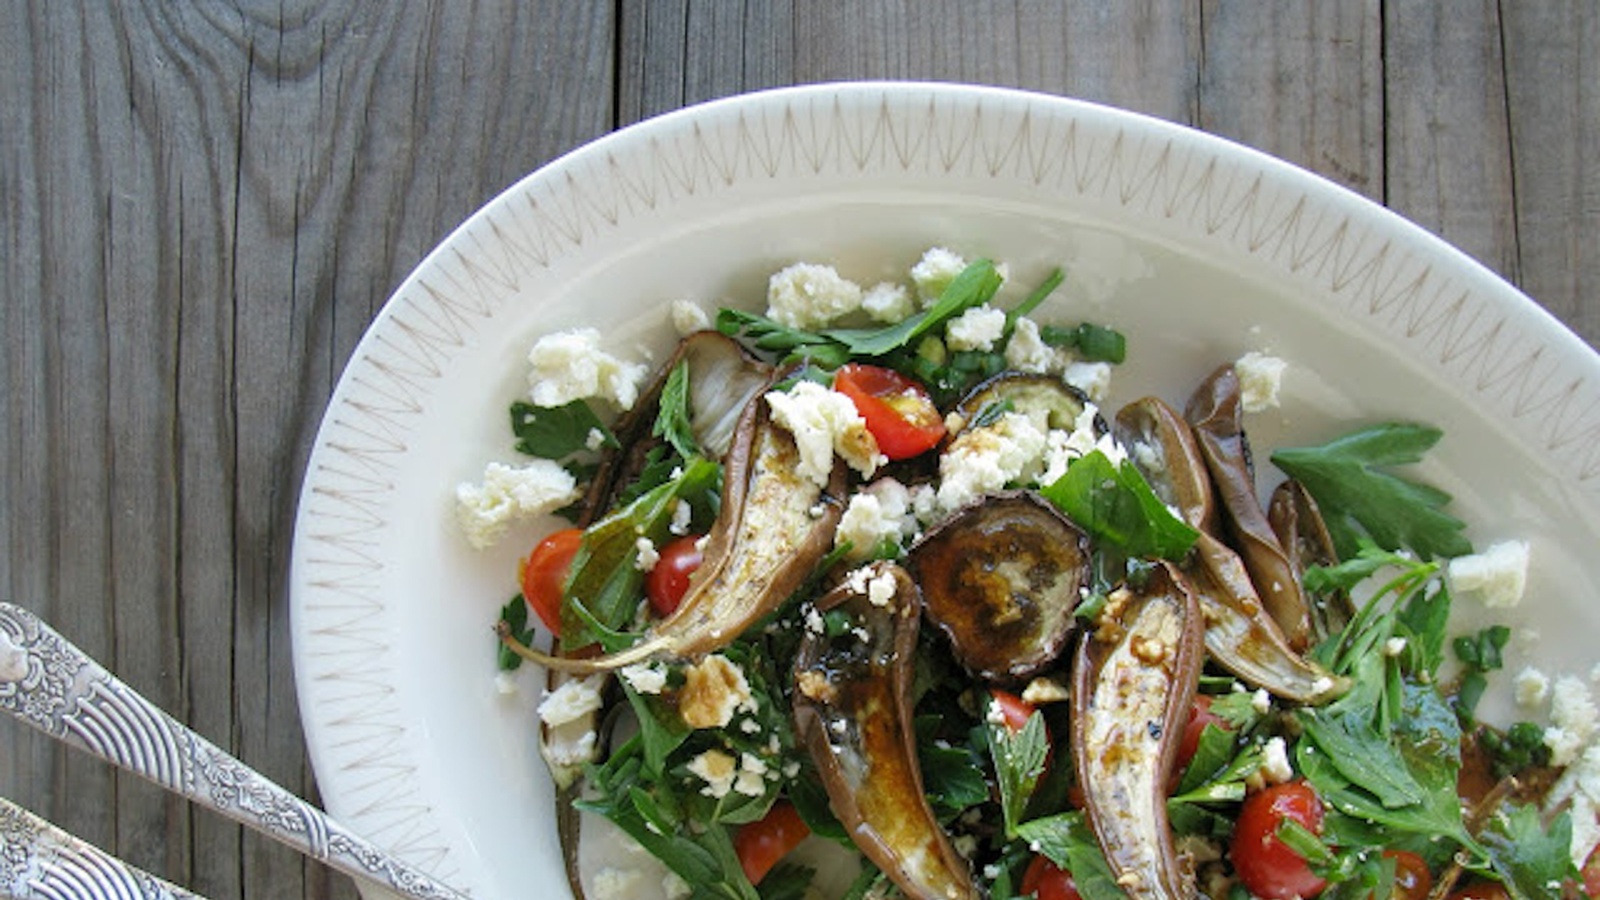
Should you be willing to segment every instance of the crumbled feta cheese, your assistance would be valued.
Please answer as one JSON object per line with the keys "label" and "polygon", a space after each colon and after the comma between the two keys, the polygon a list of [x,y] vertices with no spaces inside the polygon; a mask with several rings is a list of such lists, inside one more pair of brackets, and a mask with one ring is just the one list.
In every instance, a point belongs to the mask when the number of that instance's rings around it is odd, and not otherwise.
{"label": "crumbled feta cheese", "polygon": [[1577,760],[1600,726],[1600,714],[1585,682],[1574,676],[1560,676],[1554,683],[1551,695],[1551,726],[1546,728],[1544,736],[1546,746],[1551,749],[1551,765],[1566,766]]}
{"label": "crumbled feta cheese", "polygon": [[631,894],[643,876],[638,869],[620,869],[612,867],[605,867],[596,872],[591,887],[591,893],[595,900],[621,900]]}
{"label": "crumbled feta cheese", "polygon": [[607,440],[607,436],[605,432],[598,428],[591,428],[585,438],[585,445],[586,449],[592,452],[598,452],[604,448]]}
{"label": "crumbled feta cheese", "polygon": [[1013,412],[1007,412],[991,425],[962,432],[939,459],[940,480],[937,503],[945,510],[954,510],[982,495],[1004,489],[1010,483],[1025,480],[1025,476],[1036,471],[1047,444],[1047,436],[1029,417]]}
{"label": "crumbled feta cheese", "polygon": [[692,524],[693,510],[687,501],[680,499],[675,506],[672,518],[669,524],[669,533],[679,536],[684,536],[688,534]]}
{"label": "crumbled feta cheese", "polygon": [[660,559],[660,554],[655,544],[649,537],[641,535],[635,541],[636,556],[635,561],[635,568],[639,571],[648,573],[653,570]]}
{"label": "crumbled feta cheese", "polygon": [[883,460],[876,443],[850,398],[814,382],[802,381],[786,392],[774,391],[766,394],[773,421],[793,435],[800,457],[796,470],[798,474],[824,487],[831,477],[835,453],[865,477],[872,474]]}
{"label": "crumbled feta cheese", "polygon": [[1525,590],[1530,550],[1529,542],[1512,540],[1495,543],[1480,553],[1454,558],[1448,564],[1449,585],[1458,593],[1476,594],[1488,608],[1508,608],[1518,606]]}
{"label": "crumbled feta cheese", "polygon": [[904,285],[888,282],[883,282],[869,289],[862,297],[861,308],[876,321],[887,324],[894,324],[909,318],[915,311],[915,305],[908,290]]}
{"label": "crumbled feta cheese", "polygon": [[666,688],[668,673],[664,667],[656,663],[636,663],[620,669],[620,677],[638,694],[658,695]]}
{"label": "crumbled feta cheese", "polygon": [[576,678],[566,681],[545,696],[536,710],[542,722],[551,727],[561,726],[575,721],[601,708],[601,689],[605,680],[605,675],[595,675],[582,678]]}
{"label": "crumbled feta cheese", "polygon": [[1515,676],[1514,683],[1515,698],[1518,705],[1527,708],[1533,708],[1541,705],[1549,698],[1550,686],[1549,678],[1542,672],[1530,666],[1524,668]]}
{"label": "crumbled feta cheese", "polygon": [[696,302],[686,299],[672,300],[669,312],[674,330],[682,338],[700,331],[709,330],[712,326],[712,321],[708,313]]}
{"label": "crumbled feta cheese", "polygon": [[760,797],[766,793],[765,777],[768,770],[767,764],[756,755],[746,752],[741,754],[740,768],[733,786],[734,791],[745,796]]}
{"label": "crumbled feta cheese", "polygon": [[1252,351],[1235,360],[1234,367],[1241,389],[1241,408],[1248,413],[1255,413],[1279,406],[1282,378],[1289,364],[1283,359]]}
{"label": "crumbled feta cheese", "polygon": [[1060,682],[1044,676],[1040,676],[1032,679],[1025,687],[1021,695],[1022,699],[1035,706],[1067,701],[1071,697],[1068,688]]}
{"label": "crumbled feta cheese", "polygon": [[1102,402],[1109,393],[1112,367],[1109,363],[1075,361],[1068,364],[1060,375],[1066,383],[1081,390],[1093,401]]}
{"label": "crumbled feta cheese", "polygon": [[927,308],[937,301],[945,289],[967,266],[967,262],[960,256],[945,248],[933,247],[926,251],[921,259],[910,271],[912,281],[916,288],[922,307]]}
{"label": "crumbled feta cheese", "polygon": [[736,760],[725,752],[715,749],[708,749],[697,756],[687,764],[688,771],[706,782],[706,787],[701,789],[702,794],[719,799],[726,796],[733,789],[738,773]]}
{"label": "crumbled feta cheese", "polygon": [[1092,403],[1087,403],[1076,419],[1072,430],[1052,429],[1047,433],[1044,460],[1044,469],[1037,482],[1042,485],[1052,484],[1064,474],[1071,463],[1099,447],[1102,439],[1098,432],[1097,425],[1098,408]]}
{"label": "crumbled feta cheese", "polygon": [[860,308],[864,296],[860,285],[843,277],[832,266],[808,263],[795,263],[773,274],[769,279],[767,316],[782,325],[800,329],[814,329],[826,326]]}
{"label": "crumbled feta cheese", "polygon": [[[519,693],[519,687],[515,677],[511,672],[501,671],[495,675],[494,683],[497,694],[501,696],[513,696]],[[0,662],[0,682],[5,680],[3,668],[3,662]],[[5,641],[5,635],[0,632],[0,642]]]}
{"label": "crumbled feta cheese", "polygon": [[853,495],[839,521],[835,534],[835,546],[841,546],[848,542],[851,547],[850,556],[854,559],[866,558],[887,541],[899,542],[902,538],[914,535],[917,531],[919,523],[912,508],[912,494],[904,485],[892,478],[883,478]]}
{"label": "crumbled feta cheese", "polygon": [[679,695],[679,710],[684,722],[693,728],[724,728],[731,722],[735,713],[741,710],[750,711],[755,710],[755,703],[744,670],[721,654],[713,654],[685,669],[685,683]]}
{"label": "crumbled feta cheese", "polygon": [[1597,817],[1600,806],[1600,744],[1591,743],[1574,762],[1570,764],[1548,792],[1544,800],[1547,813],[1569,807],[1572,823],[1571,856],[1575,865],[1582,866],[1600,842],[1600,822]]}
{"label": "crumbled feta cheese", "polygon": [[1404,637],[1395,636],[1387,639],[1384,644],[1383,649],[1383,654],[1391,658],[1400,656],[1405,650],[1408,645],[1408,640]]}
{"label": "crumbled feta cheese", "polygon": [[1285,741],[1281,736],[1274,736],[1264,745],[1261,769],[1262,775],[1269,783],[1278,784],[1285,783],[1293,779],[1294,773],[1289,761]]}
{"label": "crumbled feta cheese", "polygon": [[577,500],[581,495],[574,477],[556,462],[537,458],[520,467],[493,462],[486,466],[482,480],[479,484],[463,483],[456,488],[456,514],[458,523],[470,544],[477,549],[485,549],[499,540],[513,523],[550,513]]}
{"label": "crumbled feta cheese", "polygon": [[1251,705],[1253,710],[1260,715],[1267,715],[1271,709],[1271,697],[1268,691],[1263,688],[1254,692],[1251,699]]}
{"label": "crumbled feta cheese", "polygon": [[957,351],[990,351],[1004,335],[1006,320],[1006,312],[986,304],[968,309],[946,324],[946,343],[949,349]]}
{"label": "crumbled feta cheese", "polygon": [[581,328],[543,336],[535,343],[528,354],[529,372],[529,398],[536,407],[558,407],[575,400],[595,398],[606,400],[620,410],[631,409],[638,397],[640,387],[649,372],[645,364],[628,363],[600,349],[601,334],[595,328]]}
{"label": "crumbled feta cheese", "polygon": [[1055,374],[1063,371],[1071,360],[1070,355],[1046,343],[1043,339],[1037,322],[1027,317],[1019,317],[1014,324],[1012,335],[1006,345],[1004,353],[1007,364],[1012,369],[1033,374]]}

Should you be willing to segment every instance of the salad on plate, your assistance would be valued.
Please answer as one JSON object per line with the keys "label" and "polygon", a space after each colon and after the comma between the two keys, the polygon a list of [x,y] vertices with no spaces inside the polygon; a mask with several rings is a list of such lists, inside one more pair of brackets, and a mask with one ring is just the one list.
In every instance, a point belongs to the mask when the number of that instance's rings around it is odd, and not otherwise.
{"label": "salad on plate", "polygon": [[[1003,265],[932,248],[900,280],[863,288],[827,265],[799,262],[771,275],[765,313],[671,304],[680,343],[658,372],[610,354],[591,328],[543,335],[529,352],[530,392],[509,407],[516,463],[495,462],[456,495],[464,535],[480,548],[507,538],[516,520],[564,516],[522,559],[490,648],[507,671],[531,661],[548,672],[537,745],[560,791],[556,817],[577,896],[936,898],[1511,898],[1600,897],[1600,761],[1593,701],[1582,677],[1510,672],[1525,722],[1487,724],[1477,710],[1511,633],[1505,624],[1463,633],[1451,627],[1454,603],[1507,607],[1519,601],[1530,548],[1513,538],[1475,552],[1446,495],[1407,472],[1443,435],[1423,421],[1380,422],[1303,447],[1251,448],[1249,420],[1276,406],[1288,361],[1255,351],[1200,373],[1176,395],[1110,403],[1115,368],[1137,365],[1137,338],[1091,322],[1046,321],[1041,313],[1064,279],[1014,286]],[[586,860],[583,846],[603,839],[630,852]]]}

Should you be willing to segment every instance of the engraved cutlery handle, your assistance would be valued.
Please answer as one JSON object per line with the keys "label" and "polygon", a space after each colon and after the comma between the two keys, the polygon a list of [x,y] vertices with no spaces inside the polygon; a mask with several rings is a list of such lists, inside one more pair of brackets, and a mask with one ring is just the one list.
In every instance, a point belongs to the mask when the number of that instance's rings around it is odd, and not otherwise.
{"label": "engraved cutlery handle", "polygon": [[204,900],[198,896],[149,874],[64,831],[7,800],[0,798],[0,896],[31,900],[51,900],[68,897],[78,900]]}
{"label": "engraved cutlery handle", "polygon": [[366,841],[316,808],[205,740],[135,692],[30,612],[8,603],[0,603],[0,708],[56,738],[146,778],[352,876],[372,881],[411,897],[462,900],[463,895]]}

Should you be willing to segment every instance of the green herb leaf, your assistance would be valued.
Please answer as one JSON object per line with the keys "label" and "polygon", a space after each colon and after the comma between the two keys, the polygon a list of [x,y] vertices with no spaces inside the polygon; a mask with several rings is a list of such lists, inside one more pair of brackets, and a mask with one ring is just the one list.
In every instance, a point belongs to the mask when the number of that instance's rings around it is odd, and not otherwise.
{"label": "green herb leaf", "polygon": [[1025,300],[1014,309],[1008,312],[1004,329],[1004,333],[1009,336],[1013,330],[1017,320],[1032,313],[1064,281],[1064,274],[1060,268],[1056,268]]}
{"label": "green herb leaf", "polygon": [[661,392],[657,418],[652,429],[653,436],[663,438],[685,459],[700,455],[700,449],[691,424],[689,405],[690,391],[688,361],[679,362],[670,372]]}
{"label": "green herb leaf", "polygon": [[908,345],[914,340],[967,310],[988,302],[999,289],[1002,280],[991,261],[981,259],[971,263],[949,283],[933,306],[911,316],[897,324],[877,329],[833,329],[822,333],[828,338],[840,343],[853,355],[877,357]]}
{"label": "green herb leaf", "polygon": [[1089,323],[1081,323],[1074,327],[1046,326],[1041,329],[1041,339],[1050,346],[1073,349],[1078,357],[1087,361],[1120,364],[1126,359],[1126,337],[1115,329]]}
{"label": "green herb leaf", "polygon": [[1570,857],[1571,835],[1571,817],[1564,811],[1547,827],[1536,807],[1528,805],[1516,805],[1503,810],[1492,819],[1481,836],[1494,869],[1515,897],[1525,900],[1556,900],[1562,896],[1562,884],[1578,875]]}
{"label": "green herb leaf", "polygon": [[1130,460],[1115,466],[1102,451],[1097,449],[1074,461],[1057,481],[1041,490],[1041,494],[1097,539],[1115,545],[1130,556],[1180,560],[1190,551],[1198,537],[1197,531],[1180,519],[1160,500]]}
{"label": "green herb leaf", "polygon": [[1306,737],[1322,750],[1334,767],[1351,783],[1369,792],[1386,808],[1391,809],[1421,803],[1424,798],[1423,788],[1409,772],[1399,750],[1370,725],[1370,715],[1335,708],[1301,709],[1296,715]]}
{"label": "green herb leaf", "polygon": [[988,721],[988,739],[999,788],[1002,813],[1007,836],[1013,836],[1043,773],[1049,748],[1043,714],[1035,710],[1022,729],[1014,732],[1003,722]]}
{"label": "green herb leaf", "polygon": [[[529,622],[528,606],[523,596],[519,593],[501,608],[499,620],[506,625],[507,633],[515,640],[525,646],[530,646],[535,636],[535,629]],[[503,671],[513,671],[519,668],[523,661],[522,657],[497,639],[497,657],[498,667]]]}
{"label": "green herb leaf", "polygon": [[1390,474],[1386,467],[1415,463],[1443,436],[1438,429],[1417,424],[1395,423],[1367,427],[1318,447],[1280,449],[1272,455],[1272,461],[1289,476],[1299,481],[1317,500],[1342,559],[1356,555],[1362,530],[1379,546],[1390,551],[1408,547],[1425,558],[1461,556],[1472,549],[1463,533],[1464,523],[1443,511],[1451,498],[1444,491]]}
{"label": "green herb leaf", "polygon": [[1083,900],[1126,900],[1127,894],[1117,883],[1099,845],[1082,812],[1070,812],[1033,820],[1018,826],[1018,836],[1057,865],[1071,873]]}
{"label": "green herb leaf", "polygon": [[[575,400],[558,407],[538,407],[524,401],[513,402],[510,407],[511,430],[517,439],[514,449],[526,455],[559,461],[573,454],[602,446],[614,448],[621,446],[616,437],[604,426],[588,404],[581,400]],[[591,448],[592,435],[599,435],[598,442]]]}

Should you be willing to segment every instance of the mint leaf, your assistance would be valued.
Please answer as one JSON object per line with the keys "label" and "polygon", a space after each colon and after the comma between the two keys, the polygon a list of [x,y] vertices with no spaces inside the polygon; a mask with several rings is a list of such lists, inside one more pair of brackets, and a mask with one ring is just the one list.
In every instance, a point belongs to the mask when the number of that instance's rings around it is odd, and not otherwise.
{"label": "mint leaf", "polygon": [[1318,502],[1342,559],[1357,554],[1359,537],[1363,532],[1383,549],[1397,550],[1407,546],[1425,558],[1460,556],[1472,550],[1463,532],[1464,523],[1443,511],[1451,496],[1430,486],[1410,481],[1385,471],[1387,467],[1415,463],[1442,438],[1441,430],[1419,424],[1393,423],[1366,427],[1322,446],[1279,449],[1270,458],[1282,471],[1302,484]]}
{"label": "mint leaf", "polygon": [[1521,900],[1556,900],[1562,896],[1562,883],[1578,876],[1570,856],[1571,821],[1568,813],[1562,812],[1550,826],[1545,825],[1538,810],[1531,805],[1517,805],[1502,810],[1493,817],[1480,837],[1488,852],[1491,864],[1513,895]]}
{"label": "mint leaf", "polygon": [[689,405],[690,390],[688,361],[679,361],[669,374],[660,395],[657,418],[652,429],[653,436],[665,439],[677,452],[680,456],[686,459],[699,455],[699,446],[691,425]]}
{"label": "mint leaf", "polygon": [[1175,515],[1157,496],[1132,462],[1127,460],[1115,466],[1102,451],[1096,449],[1070,464],[1065,474],[1039,492],[1094,538],[1117,546],[1130,556],[1181,560],[1194,545],[1199,533]]}
{"label": "mint leaf", "polygon": [[1029,801],[1043,774],[1049,747],[1043,714],[1035,710],[1021,730],[1014,732],[1003,722],[988,721],[988,738],[1000,793],[1001,808],[1007,836],[1014,835]]}
{"label": "mint leaf", "polygon": [[559,461],[575,453],[590,449],[591,434],[599,434],[599,446],[614,448],[621,447],[618,439],[604,426],[588,404],[581,400],[575,400],[558,407],[539,407],[525,401],[513,401],[509,410],[511,429],[516,439],[515,450],[526,455]]}
{"label": "mint leaf", "polygon": [[1369,717],[1335,709],[1302,709],[1296,714],[1305,736],[1324,752],[1334,768],[1353,784],[1369,792],[1386,808],[1391,809],[1420,803],[1424,798],[1423,788],[1409,772],[1399,751],[1371,726]]}
{"label": "mint leaf", "polygon": [[1128,894],[1117,884],[1095,836],[1082,812],[1070,812],[1032,820],[1018,827],[1018,836],[1057,865],[1071,873],[1083,900],[1126,900]]}
{"label": "mint leaf", "polygon": [[834,329],[823,332],[824,336],[841,344],[853,355],[880,357],[907,344],[969,309],[987,303],[999,289],[1002,280],[991,261],[982,258],[970,264],[950,282],[933,306],[891,326],[875,329]]}
{"label": "mint leaf", "polygon": [[[535,628],[530,624],[528,606],[522,594],[516,594],[500,611],[500,622],[505,625],[505,633],[524,646],[530,646],[535,636]],[[519,668],[524,658],[497,639],[497,661],[499,669],[503,671],[513,671]]]}

